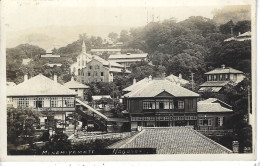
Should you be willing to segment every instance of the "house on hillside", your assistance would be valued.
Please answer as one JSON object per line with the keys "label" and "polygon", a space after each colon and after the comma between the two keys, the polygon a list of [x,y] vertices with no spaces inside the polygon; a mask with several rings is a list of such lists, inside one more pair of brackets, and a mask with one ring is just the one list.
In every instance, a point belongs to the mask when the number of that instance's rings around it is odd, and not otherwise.
{"label": "house on hillside", "polygon": [[230,83],[230,84],[235,85],[240,82],[245,78],[246,78],[245,74],[241,71],[234,69],[230,67],[225,67],[225,65],[222,65],[221,68],[217,68],[213,70],[206,73],[205,74],[207,78],[207,81],[204,83],[200,85],[199,93],[200,92],[210,91],[213,92],[218,92],[226,85]]}
{"label": "house on hillside", "polygon": [[[37,111],[44,113],[44,112],[48,112],[53,114],[53,118],[58,120],[58,124],[60,124],[63,129],[68,128],[73,128],[72,121],[67,121],[68,117],[73,117],[75,110],[75,100],[77,93],[62,85],[57,82],[57,78],[58,77],[54,76],[54,81],[40,74],[36,76],[29,79],[26,74],[23,82],[15,86],[8,88],[7,93],[7,98],[10,102],[8,107],[19,108],[19,107],[24,108],[30,108]],[[43,128],[48,122],[47,116],[43,114],[40,118],[40,123]]]}
{"label": "house on hillside", "polygon": [[184,88],[179,85],[164,78],[154,78],[154,79],[150,76],[149,78],[144,80],[143,79],[141,83],[137,83],[123,90],[129,92],[124,95],[124,102],[126,106],[126,109],[129,114],[131,121],[131,130],[137,130],[138,126],[149,127],[157,127],[180,126],[191,126],[196,127],[197,123],[197,100],[200,95],[196,93]]}
{"label": "house on hillside", "polygon": [[52,49],[48,49],[46,52],[46,54],[42,55],[41,54],[41,58],[60,58],[60,55],[54,54],[53,53]]}
{"label": "house on hillside", "polygon": [[231,106],[224,102],[218,99],[214,98],[209,98],[209,99],[201,101],[198,102],[198,130],[224,130],[225,120],[233,114],[232,106]]}
{"label": "house on hillside", "polygon": [[85,67],[81,69],[79,75],[77,76],[77,80],[80,82],[84,83],[99,82],[113,82],[114,76],[117,75],[130,74],[131,72],[123,67],[123,66],[117,63],[108,61],[103,59],[98,56],[94,55],[92,55],[92,59],[87,63],[86,63]]}
{"label": "house on hillside", "polygon": [[102,55],[103,53],[107,53],[108,55],[115,54],[116,55],[121,54],[121,49],[115,49],[107,48],[105,49],[91,49],[91,54],[96,55]]}
{"label": "house on hillside", "polygon": [[109,61],[118,63],[127,68],[129,68],[131,64],[133,64],[137,62],[144,61],[149,61],[149,57],[147,53],[141,54],[134,54],[128,53],[126,54],[122,54],[110,55],[108,59]]}
{"label": "house on hillside", "polygon": [[224,42],[233,41],[242,41],[251,40],[251,32],[250,31],[246,32],[242,34],[241,35],[239,31],[239,35],[234,37],[229,38],[224,40]]}
{"label": "house on hillside", "polygon": [[89,86],[86,85],[74,80],[74,76],[73,78],[72,76],[71,81],[68,82],[63,85],[70,89],[76,92],[77,93],[77,97],[78,97],[82,100],[84,100],[84,90],[89,89]]}

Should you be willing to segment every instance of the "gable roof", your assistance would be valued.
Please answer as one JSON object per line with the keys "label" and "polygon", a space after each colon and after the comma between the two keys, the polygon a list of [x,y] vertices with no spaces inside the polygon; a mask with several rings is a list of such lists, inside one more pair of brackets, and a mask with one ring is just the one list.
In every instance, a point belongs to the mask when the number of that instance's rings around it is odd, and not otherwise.
{"label": "gable roof", "polygon": [[123,91],[128,92],[132,91],[136,89],[138,89],[142,87],[149,82],[149,80],[147,77],[135,83],[124,89],[123,90]]}
{"label": "gable roof", "polygon": [[139,59],[142,58],[140,59],[145,58],[148,56],[148,53],[143,53],[145,54],[122,54],[110,55],[108,59],[110,60],[111,59],[130,59],[135,58]]}
{"label": "gable roof", "polygon": [[64,86],[68,87],[70,89],[86,89],[90,87],[86,85],[74,80],[73,78],[72,80],[64,84]]}
{"label": "gable roof", "polygon": [[92,55],[93,59],[91,60],[95,60],[94,59],[100,62],[104,65],[107,66],[109,66],[109,62],[111,66],[112,67],[118,67],[122,68],[124,67],[120,64],[115,62],[109,61],[106,60],[96,55]]}
{"label": "gable roof", "polygon": [[[224,102],[216,98],[210,98],[202,101],[200,101],[198,103],[198,112],[233,112],[233,110],[231,109],[229,109],[233,107]],[[225,105],[226,106],[226,107],[223,107],[222,105]],[[227,106],[229,108],[227,108],[226,108]]]}
{"label": "gable roof", "polygon": [[204,73],[207,75],[208,74],[226,74],[230,73],[237,74],[243,74],[243,72],[232,68],[230,67],[225,67],[227,68],[222,69],[224,68],[217,68],[208,72]]}
{"label": "gable roof", "polygon": [[156,148],[156,153],[159,154],[223,154],[232,153],[232,151],[210,139],[196,131],[190,128],[186,127],[161,127],[157,128],[155,127],[151,128],[145,127],[142,131],[135,135],[127,139],[118,142],[107,147],[108,148]]}
{"label": "gable roof", "polygon": [[7,92],[7,96],[43,96],[48,95],[46,96],[65,95],[76,95],[76,93],[65,86],[58,83],[46,77],[41,74],[40,74],[36,76],[15,86],[9,88],[9,89]]}
{"label": "gable roof", "polygon": [[199,97],[199,94],[196,93],[180,86],[168,80],[164,79],[156,79],[150,80],[148,79],[149,82],[145,84],[142,86],[138,86],[138,88],[134,89],[130,92],[124,95],[126,97],[132,97],[136,98],[141,97],[154,97],[161,93],[161,92],[165,91],[172,95],[172,96],[179,97]]}
{"label": "gable roof", "polygon": [[168,76],[167,75],[166,79],[173,82],[177,84],[180,82],[180,84],[185,85],[183,84],[187,84],[190,82],[184,79],[178,79],[180,78],[172,74]]}

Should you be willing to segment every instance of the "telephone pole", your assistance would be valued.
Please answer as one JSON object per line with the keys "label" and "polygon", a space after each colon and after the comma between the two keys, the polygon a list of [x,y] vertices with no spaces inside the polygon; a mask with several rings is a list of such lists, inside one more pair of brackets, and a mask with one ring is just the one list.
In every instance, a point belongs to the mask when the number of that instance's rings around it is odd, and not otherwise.
{"label": "telephone pole", "polygon": [[194,91],[194,82],[193,75],[195,74],[191,72],[191,81],[192,91]]}

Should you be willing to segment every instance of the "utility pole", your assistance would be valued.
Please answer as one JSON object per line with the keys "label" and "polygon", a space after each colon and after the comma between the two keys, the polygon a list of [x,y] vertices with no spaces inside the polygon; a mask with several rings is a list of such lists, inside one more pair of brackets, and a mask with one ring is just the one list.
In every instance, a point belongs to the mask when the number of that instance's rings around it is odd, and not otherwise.
{"label": "utility pole", "polygon": [[192,91],[194,91],[194,81],[193,77],[194,73],[191,72],[191,79]]}

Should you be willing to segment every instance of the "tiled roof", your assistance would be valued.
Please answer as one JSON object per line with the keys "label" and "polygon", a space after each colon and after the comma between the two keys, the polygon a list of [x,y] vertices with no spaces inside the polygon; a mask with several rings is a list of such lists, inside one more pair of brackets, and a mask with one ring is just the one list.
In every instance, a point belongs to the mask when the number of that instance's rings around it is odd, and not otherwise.
{"label": "tiled roof", "polygon": [[65,86],[58,83],[46,77],[41,74],[40,74],[36,76],[15,86],[11,87],[10,88],[7,92],[7,96],[42,96],[46,95],[50,96],[55,95],[76,95],[76,93]]}
{"label": "tiled roof", "polygon": [[198,94],[180,86],[168,80],[164,79],[155,79],[151,80],[148,80],[150,81],[142,86],[138,86],[138,88],[135,88],[130,92],[124,95],[126,97],[154,97],[161,93],[165,91],[172,95],[176,97],[199,97],[199,94]]}
{"label": "tiled roof", "polygon": [[184,79],[180,79],[179,81],[179,77],[176,76],[172,74],[168,76],[167,75],[166,79],[173,82],[177,84],[180,82],[180,84],[185,85],[183,84],[187,84],[190,82]]}
{"label": "tiled roof", "polygon": [[243,74],[243,72],[229,67],[225,68],[224,69],[222,68],[217,68],[213,70],[206,73],[204,74],[223,74],[228,73],[226,74],[230,73],[239,74]]}
{"label": "tiled roof", "polygon": [[201,102],[202,101],[198,102],[198,107],[197,111],[198,113],[203,112],[233,112],[233,110],[223,107],[222,107],[220,103],[204,103],[203,101]]}
{"label": "tiled roof", "polygon": [[225,106],[232,108],[230,107],[233,107],[228,104],[216,98],[209,98],[207,99],[199,102],[203,103],[201,102],[206,103],[221,103],[225,105],[227,105]]}
{"label": "tiled roof", "polygon": [[190,128],[186,127],[161,127],[157,128],[145,128],[139,133],[125,140],[116,143],[106,148],[156,148],[156,153],[159,154],[223,154],[232,153],[232,151],[210,139],[196,131]]}
{"label": "tiled roof", "polygon": [[72,80],[68,82],[63,85],[67,87],[70,89],[86,89],[90,87],[86,85],[74,80]]}
{"label": "tiled roof", "polygon": [[200,87],[222,87],[228,84],[229,81],[208,81],[200,85]]}
{"label": "tiled roof", "polygon": [[110,55],[108,59],[110,60],[111,59],[124,59],[139,58],[145,58],[149,55],[146,53],[142,54],[120,54],[116,55],[118,54],[114,55]]}
{"label": "tiled roof", "polygon": [[119,67],[123,68],[124,67],[120,64],[112,61],[108,61],[96,55],[92,55],[93,59],[95,59],[102,63],[103,65],[108,66],[109,66],[109,62],[111,66],[112,67]]}
{"label": "tiled roof", "polygon": [[149,82],[149,80],[147,77],[143,79],[128,87],[124,89],[123,90],[123,91],[128,92],[138,89],[142,87]]}

